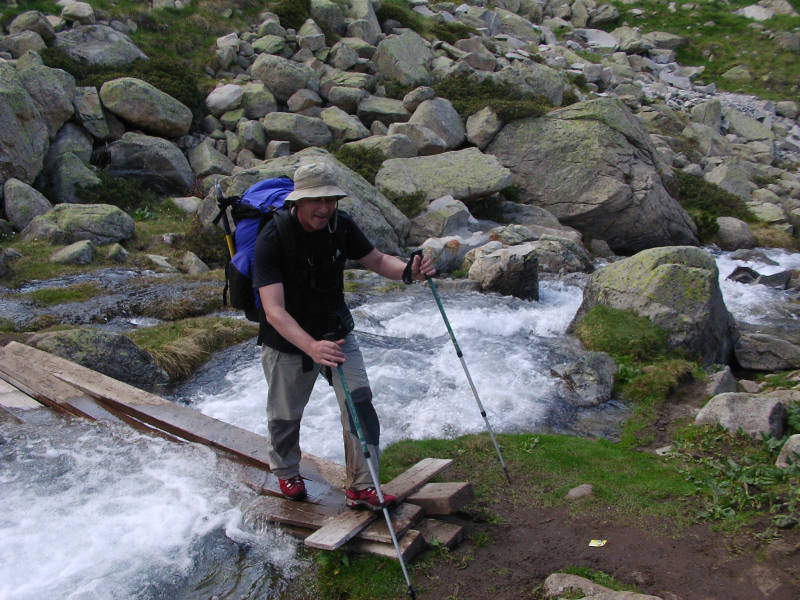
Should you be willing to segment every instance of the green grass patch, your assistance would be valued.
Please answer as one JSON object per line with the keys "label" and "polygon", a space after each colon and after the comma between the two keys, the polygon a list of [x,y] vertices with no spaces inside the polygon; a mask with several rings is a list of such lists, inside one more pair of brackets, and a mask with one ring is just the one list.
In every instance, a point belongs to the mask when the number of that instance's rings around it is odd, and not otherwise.
{"label": "green grass patch", "polygon": [[101,182],[91,186],[80,186],[79,191],[80,197],[88,204],[108,204],[116,206],[133,215],[138,208],[141,214],[153,213],[153,208],[161,204],[161,199],[158,194],[144,187],[139,180],[115,177],[105,170],[95,172]]}
{"label": "green grass patch", "polygon": [[157,364],[167,372],[172,380],[182,379],[193,372],[208,360],[212,353],[256,336],[258,332],[258,325],[251,322],[232,318],[201,317],[160,324],[135,330],[126,334],[140,347],[149,352],[154,358]]}
{"label": "green grass patch", "polygon": [[561,570],[563,572],[585,578],[609,589],[617,591],[638,591],[635,587],[623,584],[615,579],[612,575],[583,566],[568,566]]}
{"label": "green grass patch", "polygon": [[103,294],[104,290],[100,285],[95,282],[82,282],[62,287],[54,288],[42,288],[27,293],[23,295],[33,301],[35,305],[42,307],[51,306],[64,303],[73,302],[81,302]]}
{"label": "green grass patch", "polygon": [[425,209],[427,205],[424,192],[420,191],[419,191],[399,196],[392,196],[388,198],[406,217],[411,218],[415,217]]}
{"label": "green grass patch", "polygon": [[465,119],[487,106],[491,107],[501,120],[506,123],[519,119],[534,116],[541,116],[553,108],[548,99],[543,96],[521,92],[516,86],[509,84],[499,84],[488,78],[481,80],[474,76],[468,75],[454,75],[437,82],[434,86],[437,96],[446,98],[451,102],[458,113]]}
{"label": "green grass patch", "polygon": [[376,13],[379,22],[383,23],[386,19],[390,19],[399,22],[403,27],[411,29],[427,40],[438,39],[452,44],[458,40],[468,38],[472,35],[477,35],[477,31],[472,27],[459,23],[447,23],[437,22],[412,10],[407,0],[384,0]]}
{"label": "green grass patch", "polygon": [[386,157],[382,152],[376,149],[355,146],[353,147],[343,146],[334,153],[335,158],[352,170],[355,171],[370,183],[374,185],[375,177]]}
{"label": "green grass patch", "polygon": [[667,346],[667,332],[653,324],[648,318],[639,316],[631,311],[622,310],[603,305],[597,305],[588,312],[577,328],[576,334],[587,349],[607,353],[621,361],[627,363],[648,361],[665,353]]}

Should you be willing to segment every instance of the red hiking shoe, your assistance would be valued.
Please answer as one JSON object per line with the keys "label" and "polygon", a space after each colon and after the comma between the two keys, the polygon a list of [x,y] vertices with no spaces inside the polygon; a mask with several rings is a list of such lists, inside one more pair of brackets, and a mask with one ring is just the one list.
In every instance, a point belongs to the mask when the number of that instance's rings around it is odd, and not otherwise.
{"label": "red hiking shoe", "polygon": [[[346,501],[346,505],[351,508],[357,508],[363,506],[371,510],[379,510],[382,508],[375,487],[369,487],[363,490],[349,489],[345,489]],[[390,494],[383,493],[385,503],[387,506],[396,502],[396,497]]]}
{"label": "red hiking shoe", "polygon": [[307,494],[304,482],[300,475],[295,476],[287,479],[278,479],[281,491],[285,497],[291,500],[300,500],[306,497]]}

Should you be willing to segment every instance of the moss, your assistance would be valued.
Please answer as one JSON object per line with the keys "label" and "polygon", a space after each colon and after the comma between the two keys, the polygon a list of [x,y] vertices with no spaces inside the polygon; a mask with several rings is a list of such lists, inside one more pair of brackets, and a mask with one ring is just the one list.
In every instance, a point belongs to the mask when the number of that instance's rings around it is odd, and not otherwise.
{"label": "moss", "polygon": [[668,335],[666,331],[656,326],[648,319],[628,310],[622,310],[603,305],[597,305],[588,312],[576,329],[577,336],[589,350],[607,353],[618,359],[629,357],[637,361],[651,360],[666,353]]}
{"label": "moss", "polygon": [[271,6],[271,11],[279,17],[281,25],[286,28],[292,28],[298,30],[310,16],[310,0],[282,0]]}
{"label": "moss", "polygon": [[504,83],[498,84],[488,78],[482,80],[470,75],[456,75],[445,78],[434,85],[437,96],[448,98],[458,113],[465,119],[486,106],[490,106],[503,122],[508,122],[532,116],[540,116],[552,109],[552,104],[543,96],[521,92],[516,86]]}
{"label": "moss", "polygon": [[735,195],[728,192],[717,185],[709,182],[701,177],[693,176],[681,171],[676,171],[675,174],[678,181],[678,202],[689,212],[694,211],[698,214],[705,213],[709,217],[714,218],[722,216],[731,216],[753,224],[757,219],[749,210],[742,199]]}
{"label": "moss", "polygon": [[424,208],[426,204],[425,193],[420,191],[409,194],[405,194],[397,197],[389,197],[390,201],[408,218],[412,218],[420,213]]}
{"label": "moss", "polygon": [[355,171],[370,183],[374,185],[375,177],[386,157],[380,150],[362,147],[343,147],[335,152],[335,157],[353,171]]}
{"label": "moss", "polygon": [[138,208],[149,206],[154,206],[160,203],[160,197],[153,192],[144,188],[138,180],[132,179],[116,178],[106,171],[101,170],[96,173],[101,183],[91,186],[80,186],[78,194],[87,204],[108,204],[116,206],[127,212],[131,212]]}

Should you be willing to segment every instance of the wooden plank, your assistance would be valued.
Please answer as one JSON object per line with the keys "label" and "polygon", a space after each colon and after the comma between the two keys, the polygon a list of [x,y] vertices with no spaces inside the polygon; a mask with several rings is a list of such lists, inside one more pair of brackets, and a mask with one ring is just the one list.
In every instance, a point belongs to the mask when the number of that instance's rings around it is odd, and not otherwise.
{"label": "wooden plank", "polygon": [[[348,509],[329,521],[326,525],[322,527],[305,539],[305,544],[312,547],[328,550],[334,550],[348,541],[381,515],[381,511],[353,511]],[[405,472],[383,486],[383,491],[396,496],[399,502],[415,492],[431,479],[449,467],[452,463],[452,459],[443,459],[425,458]]]}
{"label": "wooden plank", "polygon": [[5,381],[0,379],[0,407],[9,408],[27,409],[42,408],[43,405],[31,397]]}
{"label": "wooden plank", "polygon": [[[398,559],[397,551],[392,542],[388,544],[356,538],[349,541],[346,548],[354,551],[368,553],[392,559]],[[412,529],[407,532],[402,538],[397,541],[404,561],[409,561],[419,554],[425,548],[425,543],[424,538],[419,531]]]}
{"label": "wooden plank", "polygon": [[428,483],[417,492],[407,498],[407,502],[419,505],[430,515],[447,515],[455,513],[474,499],[474,493],[471,482],[447,482],[445,483]]}
{"label": "wooden plank", "polygon": [[437,545],[452,549],[463,539],[463,527],[459,525],[440,521],[436,519],[425,518],[415,527],[423,536],[427,545]]}
{"label": "wooden plank", "polygon": [[[406,503],[401,504],[389,510],[390,517],[397,537],[403,536],[405,532],[422,519],[424,512],[420,506]],[[392,543],[392,539],[385,519],[381,512],[381,518],[377,519],[359,533],[356,538],[386,543]]]}

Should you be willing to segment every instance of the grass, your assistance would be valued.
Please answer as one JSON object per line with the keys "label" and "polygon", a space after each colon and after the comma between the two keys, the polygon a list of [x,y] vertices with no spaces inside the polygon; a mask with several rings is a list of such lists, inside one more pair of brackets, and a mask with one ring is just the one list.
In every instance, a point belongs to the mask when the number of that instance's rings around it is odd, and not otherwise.
{"label": "grass", "polygon": [[375,177],[386,157],[380,150],[363,147],[349,147],[343,146],[334,153],[335,158],[352,170],[356,172],[369,182],[374,185]]}
{"label": "grass", "polygon": [[[796,53],[780,48],[770,37],[770,32],[790,32],[800,26],[800,17],[778,16],[762,23],[763,31],[751,26],[755,21],[733,14],[735,10],[754,3],[749,0],[712,1],[693,4],[692,10],[679,9],[670,13],[667,3],[639,2],[628,4],[616,0],[612,3],[620,10],[620,22],[639,27],[644,31],[666,31],[687,37],[688,44],[676,51],[676,59],[682,66],[705,66],[701,78],[704,83],[714,83],[722,90],[754,94],[764,99],[800,101],[800,65]],[[754,74],[753,80],[748,82],[733,82],[721,76],[731,68],[740,64],[748,65]],[[644,16],[638,18],[630,13],[635,9],[644,10]],[[800,9],[800,3],[795,0],[791,2],[796,10]],[[606,27],[612,30],[617,24]]]}
{"label": "grass", "polygon": [[548,99],[542,96],[521,92],[516,86],[509,84],[499,84],[489,79],[478,80],[476,77],[468,75],[454,75],[439,81],[433,86],[438,97],[447,98],[461,117],[465,119],[488,105],[504,123],[532,116],[541,116],[553,108]]}
{"label": "grass", "polygon": [[258,326],[247,321],[230,318],[198,317],[160,324],[150,327],[135,330],[127,334],[137,345],[150,353],[158,365],[165,370],[173,381],[186,377],[207,361],[212,353],[227,347],[254,337],[258,332]]}
{"label": "grass", "polygon": [[22,295],[33,301],[35,305],[40,307],[53,306],[59,304],[71,302],[81,302],[102,294],[104,290],[97,282],[81,282],[69,286],[54,288],[42,288]]}

